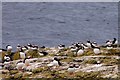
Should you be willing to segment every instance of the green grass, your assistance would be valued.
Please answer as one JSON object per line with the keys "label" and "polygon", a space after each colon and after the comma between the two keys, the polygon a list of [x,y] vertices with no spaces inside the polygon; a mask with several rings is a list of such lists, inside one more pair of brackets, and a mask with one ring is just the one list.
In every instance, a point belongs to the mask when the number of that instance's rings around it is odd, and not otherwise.
{"label": "green grass", "polygon": [[42,72],[43,70],[43,68],[39,68],[35,69],[31,72],[35,74],[36,73]]}
{"label": "green grass", "polygon": [[91,60],[86,60],[85,59],[84,64],[97,64],[97,61],[93,59],[89,59]]}

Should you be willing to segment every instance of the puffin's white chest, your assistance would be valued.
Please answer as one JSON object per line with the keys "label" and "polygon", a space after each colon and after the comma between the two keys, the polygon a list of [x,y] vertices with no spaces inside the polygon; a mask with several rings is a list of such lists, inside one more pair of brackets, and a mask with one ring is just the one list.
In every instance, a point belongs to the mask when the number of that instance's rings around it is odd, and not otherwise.
{"label": "puffin's white chest", "polygon": [[24,59],[25,57],[25,53],[24,52],[20,52],[20,58]]}
{"label": "puffin's white chest", "polygon": [[68,72],[74,72],[75,70],[75,68],[68,68]]}
{"label": "puffin's white chest", "polygon": [[18,63],[17,65],[17,69],[22,69],[24,65],[24,63],[20,62],[22,63]]}
{"label": "puffin's white chest", "polygon": [[99,51],[101,50],[97,48],[93,48],[95,49],[93,50],[95,54],[97,54],[102,53]]}
{"label": "puffin's white chest", "polygon": [[84,50],[80,49],[77,53],[78,55],[82,55],[84,52]]}

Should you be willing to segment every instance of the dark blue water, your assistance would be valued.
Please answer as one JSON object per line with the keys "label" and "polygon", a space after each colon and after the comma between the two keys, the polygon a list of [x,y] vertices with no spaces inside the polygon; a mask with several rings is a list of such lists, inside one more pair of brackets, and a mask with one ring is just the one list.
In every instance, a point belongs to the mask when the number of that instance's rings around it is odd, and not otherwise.
{"label": "dark blue water", "polygon": [[14,48],[17,44],[21,44],[23,45],[29,43],[48,46],[55,46],[61,43],[68,45],[72,43],[70,42],[82,41],[84,42],[89,39],[90,40],[98,42],[100,44],[105,42],[105,40],[110,39],[114,37],[118,37],[118,3],[114,3],[110,2],[102,3],[98,2],[98,3],[83,2],[65,3],[60,2],[58,3],[49,2],[45,3],[39,2],[30,3],[26,2],[24,3],[18,2],[8,3],[4,2],[2,5],[2,39],[3,47],[5,47],[5,45],[10,44],[14,46]]}

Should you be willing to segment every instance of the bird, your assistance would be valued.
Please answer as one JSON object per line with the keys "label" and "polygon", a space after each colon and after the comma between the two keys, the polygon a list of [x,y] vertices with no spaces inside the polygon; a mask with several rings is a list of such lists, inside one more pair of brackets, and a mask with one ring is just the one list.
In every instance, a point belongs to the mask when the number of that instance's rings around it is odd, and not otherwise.
{"label": "bird", "polygon": [[28,43],[27,46],[27,47],[29,50],[34,46],[32,44]]}
{"label": "bird", "polygon": [[112,41],[111,40],[107,40],[106,43],[106,47],[108,45],[112,45]]}
{"label": "bird", "polygon": [[17,48],[17,51],[20,51],[22,47],[21,47],[19,43],[16,48]]}
{"label": "bird", "polygon": [[31,50],[38,50],[38,47],[39,46],[35,45],[31,47]]}
{"label": "bird", "polygon": [[108,50],[113,49],[113,46],[111,45],[107,45],[107,47],[106,47]]}
{"label": "bird", "polygon": [[53,61],[49,64],[46,66],[61,66],[62,65],[59,59],[55,57]]}
{"label": "bird", "polygon": [[101,52],[99,47],[97,47],[93,49],[94,53],[96,54],[100,54]]}
{"label": "bird", "polygon": [[118,42],[116,38],[113,38],[112,44],[118,44]]}
{"label": "bird", "polygon": [[6,53],[7,49],[0,49],[0,53],[4,52],[5,51]]}
{"label": "bird", "polygon": [[28,50],[28,47],[26,46],[22,46],[21,50],[22,49],[24,51]]}
{"label": "bird", "polygon": [[11,60],[8,54],[7,54],[4,56],[3,65],[5,69],[9,69],[10,65],[11,61],[10,63]]}
{"label": "bird", "polygon": [[102,62],[99,60],[98,59],[97,64],[100,64]]}
{"label": "bird", "polygon": [[75,71],[75,65],[73,64],[71,64],[67,70],[71,76],[72,74],[73,76],[73,74]]}
{"label": "bird", "polygon": [[96,47],[98,46],[97,43],[97,42],[96,43],[95,41],[91,44]]}
{"label": "bird", "polygon": [[3,52],[1,48],[0,51],[1,54]]}
{"label": "bird", "polygon": [[91,48],[91,42],[88,40],[86,44],[87,46],[87,47]]}
{"label": "bird", "polygon": [[118,42],[116,38],[113,38],[113,40],[107,40],[106,42],[106,46],[109,45],[114,45],[118,44]]}
{"label": "bird", "polygon": [[88,49],[89,47],[83,43],[81,43],[81,45],[84,49]]}
{"label": "bird", "polygon": [[4,61],[3,65],[5,69],[9,69],[11,62],[9,61]]}
{"label": "bird", "polygon": [[22,51],[21,50],[19,54],[21,59],[25,59],[26,57],[26,53]]}
{"label": "bird", "polygon": [[11,51],[12,50],[12,46],[11,45],[7,45],[6,47],[7,51]]}
{"label": "bird", "polygon": [[30,58],[25,58],[23,62],[25,65],[25,66],[29,66],[30,64]]}
{"label": "bird", "polygon": [[75,64],[75,70],[79,70],[80,66],[77,64]]}
{"label": "bird", "polygon": [[75,52],[79,49],[77,47],[73,46],[71,46],[70,49],[72,52]]}
{"label": "bird", "polygon": [[44,46],[39,47],[43,49],[47,47]]}
{"label": "bird", "polygon": [[48,55],[48,52],[43,51],[39,52],[40,57],[41,56],[45,56]]}
{"label": "bird", "polygon": [[16,65],[16,68],[20,71],[22,71],[24,66],[25,66],[24,62],[22,61],[18,61]]}
{"label": "bird", "polygon": [[80,49],[77,51],[77,55],[82,55],[84,53],[84,49]]}
{"label": "bird", "polygon": [[100,48],[97,44],[96,42],[92,43],[91,44],[92,49],[93,47],[93,52],[96,54],[100,54],[101,53]]}
{"label": "bird", "polygon": [[79,42],[76,42],[72,44],[74,47],[80,48],[81,46]]}
{"label": "bird", "polygon": [[61,50],[65,48],[65,45],[61,44],[59,44],[58,47],[59,50]]}
{"label": "bird", "polygon": [[8,54],[5,54],[4,58],[4,62],[6,61],[10,62],[8,61],[11,61],[11,59]]}

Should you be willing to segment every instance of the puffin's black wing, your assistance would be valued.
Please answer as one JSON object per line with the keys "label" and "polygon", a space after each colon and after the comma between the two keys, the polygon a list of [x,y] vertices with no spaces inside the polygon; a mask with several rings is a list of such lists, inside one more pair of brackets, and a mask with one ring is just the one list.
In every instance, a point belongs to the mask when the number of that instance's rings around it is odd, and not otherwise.
{"label": "puffin's black wing", "polygon": [[42,51],[43,52],[39,52],[42,53],[45,57],[48,53],[48,52]]}

